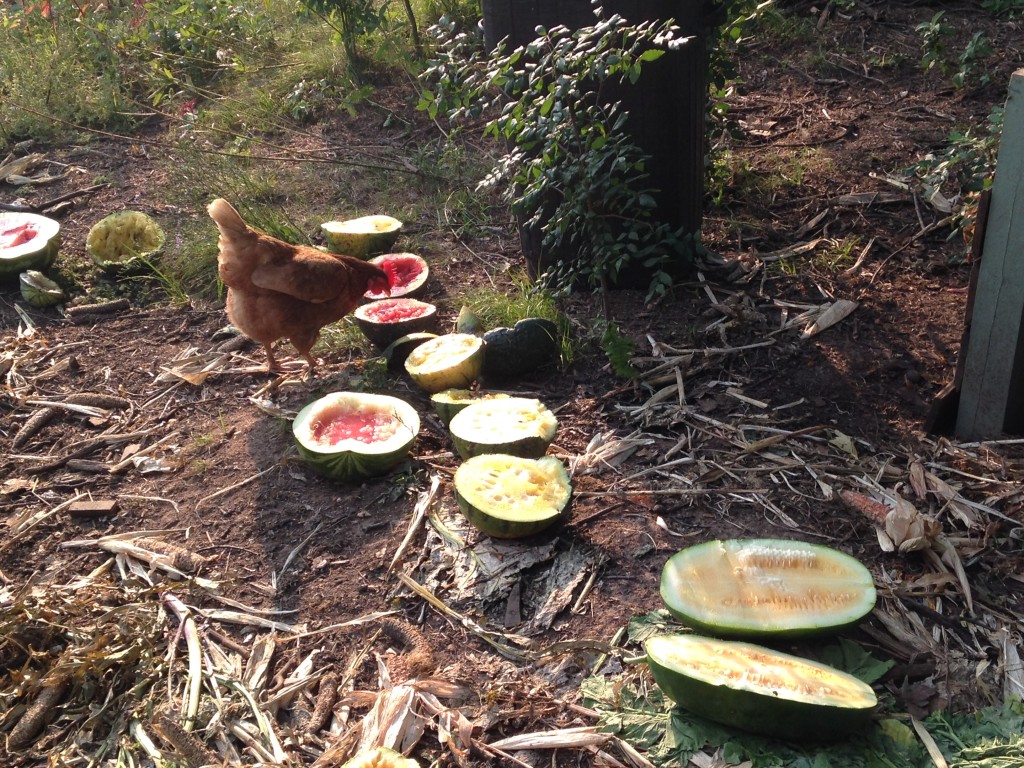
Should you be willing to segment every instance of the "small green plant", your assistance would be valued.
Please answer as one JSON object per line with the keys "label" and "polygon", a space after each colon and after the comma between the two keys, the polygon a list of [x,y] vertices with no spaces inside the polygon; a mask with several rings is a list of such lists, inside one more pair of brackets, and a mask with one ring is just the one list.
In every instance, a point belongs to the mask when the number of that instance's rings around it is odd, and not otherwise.
{"label": "small green plant", "polygon": [[922,38],[922,51],[921,66],[924,71],[938,70],[945,76],[949,76],[955,87],[961,88],[971,85],[983,86],[991,82],[991,72],[979,65],[993,53],[992,41],[981,31],[976,31],[960,53],[954,57],[948,43],[954,32],[953,28],[944,21],[945,11],[939,11],[928,21],[920,24],[914,29]]}
{"label": "small green plant", "polygon": [[999,105],[988,116],[984,130],[955,131],[950,134],[946,147],[940,151],[928,154],[907,171],[919,181],[924,198],[930,198],[935,191],[954,203],[953,235],[960,233],[969,241],[978,199],[982,191],[991,186],[995,171],[996,159],[1004,122],[1004,107]]}
{"label": "small green plant", "polygon": [[987,85],[991,80],[992,74],[987,68],[979,73],[979,65],[994,52],[990,39],[982,31],[976,31],[958,57],[957,61],[959,66],[952,76],[952,80],[955,86],[960,88],[972,83],[982,86]]}
{"label": "small green plant", "polygon": [[604,324],[600,342],[601,348],[605,354],[614,372],[621,377],[631,378],[639,374],[630,361],[636,356],[636,350],[632,341],[623,335],[616,324],[609,322]]}
{"label": "small green plant", "polygon": [[921,67],[926,72],[937,69],[945,75],[948,71],[948,41],[954,30],[944,21],[945,11],[937,11],[929,21],[920,23],[915,27],[915,31],[921,36],[921,46],[922,50]]}
{"label": "small green plant", "polygon": [[598,8],[594,25],[571,31],[565,27],[539,28],[536,40],[510,51],[502,47],[487,56],[478,39],[445,22],[431,29],[438,43],[437,56],[422,77],[428,88],[419,105],[433,117],[446,115],[458,129],[462,120],[488,114],[484,134],[504,142],[507,149],[479,186],[484,189],[499,188],[524,227],[542,233],[542,249],[555,263],[539,281],[554,292],[565,292],[580,284],[604,291],[629,271],[644,269],[653,273],[648,297],[664,295],[673,282],[664,269],[670,259],[691,257],[698,247],[695,235],[686,235],[657,220],[653,191],[645,187],[647,157],[628,139],[623,126],[628,115],[602,96],[606,83],[638,81],[644,65],[685,42],[670,23],[648,21],[632,26],[618,15],[606,16]]}

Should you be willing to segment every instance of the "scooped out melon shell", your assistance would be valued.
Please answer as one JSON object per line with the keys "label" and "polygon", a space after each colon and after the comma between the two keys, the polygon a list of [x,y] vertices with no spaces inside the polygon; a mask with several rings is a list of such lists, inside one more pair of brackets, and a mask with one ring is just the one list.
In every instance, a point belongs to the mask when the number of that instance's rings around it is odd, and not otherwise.
{"label": "scooped out melon shell", "polygon": [[531,459],[502,454],[486,454],[470,458],[457,469],[454,480],[457,501],[461,510],[470,523],[483,532],[497,538],[511,538],[536,534],[551,526],[561,518],[569,502],[572,490],[567,471],[560,460],[551,456]]}
{"label": "scooped out melon shell", "polygon": [[556,434],[558,423],[556,417],[541,401],[532,398],[511,397],[499,399],[483,399],[472,403],[455,414],[448,427],[458,454],[464,459],[483,454],[506,454],[528,458],[536,458],[543,456]]}
{"label": "scooped out melon shell", "polygon": [[110,273],[132,273],[145,269],[147,262],[151,262],[162,252],[165,240],[164,231],[153,218],[139,211],[120,211],[107,216],[93,226],[87,235],[86,250],[93,262],[104,271]]}
{"label": "scooped out melon shell", "polygon": [[468,334],[444,334],[428,341],[415,348],[406,359],[404,365],[408,374],[419,387],[431,394],[453,388],[468,388],[479,376],[484,363],[485,345],[481,338]]}

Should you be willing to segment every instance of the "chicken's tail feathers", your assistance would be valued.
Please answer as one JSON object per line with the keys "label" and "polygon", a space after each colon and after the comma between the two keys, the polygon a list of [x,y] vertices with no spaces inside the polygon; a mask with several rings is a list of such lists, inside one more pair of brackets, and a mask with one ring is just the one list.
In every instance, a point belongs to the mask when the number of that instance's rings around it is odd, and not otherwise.
{"label": "chicken's tail feathers", "polygon": [[249,229],[237,211],[232,205],[222,198],[218,198],[209,204],[208,209],[209,214],[222,233],[227,232],[247,233]]}

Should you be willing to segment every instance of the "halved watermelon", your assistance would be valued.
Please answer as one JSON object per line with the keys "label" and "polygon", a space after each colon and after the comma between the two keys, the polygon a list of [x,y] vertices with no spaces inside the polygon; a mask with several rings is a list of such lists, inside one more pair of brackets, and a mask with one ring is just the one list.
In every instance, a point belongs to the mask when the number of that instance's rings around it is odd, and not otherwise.
{"label": "halved watermelon", "polygon": [[649,668],[656,683],[670,699],[695,714],[726,725],[782,739],[830,740],[840,738],[862,729],[870,723],[878,699],[871,687],[855,677],[820,663],[746,643],[679,634],[655,636],[644,642]]}
{"label": "halved watermelon", "polygon": [[427,392],[433,393],[452,388],[467,388],[476,380],[482,368],[484,359],[484,343],[479,337],[467,334],[444,334],[417,347],[410,353],[405,362],[405,369],[416,384]]}
{"label": "halved watermelon", "polygon": [[411,405],[400,399],[383,395],[352,392],[337,392],[326,395],[304,407],[293,420],[293,433],[299,453],[309,466],[329,479],[349,482],[384,474],[406,458],[420,429],[419,415]]}
{"label": "halved watermelon", "polygon": [[0,280],[17,277],[21,272],[31,269],[41,271],[49,267],[57,256],[60,240],[60,225],[57,221],[37,214],[14,212],[0,212]]}
{"label": "halved watermelon", "polygon": [[547,528],[559,520],[567,507],[571,494],[571,487],[567,471],[559,459],[549,456],[533,459],[497,454],[488,454],[470,458],[458,467],[454,479],[457,501],[464,515],[480,531],[497,538],[509,538],[532,535]]}
{"label": "halved watermelon", "polygon": [[353,314],[358,327],[371,342],[380,349],[384,349],[398,339],[409,334],[433,330],[437,324],[437,313],[435,305],[409,298],[395,298],[376,301],[358,307]]}
{"label": "halved watermelon", "polygon": [[796,636],[830,633],[854,625],[872,610],[876,601],[876,592],[871,572],[855,558],[826,546],[799,541],[768,539],[716,540],[684,549],[671,557],[663,568],[660,585],[662,599],[671,613],[687,625],[716,636],[737,637]]}
{"label": "halved watermelon", "polygon": [[402,222],[392,217],[384,215],[369,215],[349,220],[325,222],[321,225],[329,252],[344,254],[364,259],[372,255],[389,251],[396,241],[403,226]]}
{"label": "halved watermelon", "polygon": [[507,454],[529,458],[537,458],[543,455],[554,438],[558,424],[556,417],[541,401],[531,398],[512,397],[505,399],[490,399],[474,402],[454,415],[448,426],[458,453],[464,459],[483,454]]}
{"label": "halved watermelon", "polygon": [[490,399],[507,399],[511,395],[497,392],[476,392],[466,389],[449,389],[436,393],[431,396],[431,401],[437,414],[444,425],[448,426],[455,415],[462,410],[476,401]]}
{"label": "halved watermelon", "polygon": [[409,253],[392,253],[379,256],[370,259],[370,263],[374,264],[382,269],[388,276],[391,290],[386,294],[382,291],[367,291],[364,295],[366,299],[377,300],[389,297],[393,298],[406,297],[411,298],[421,294],[429,274],[429,268],[425,260],[415,254]]}

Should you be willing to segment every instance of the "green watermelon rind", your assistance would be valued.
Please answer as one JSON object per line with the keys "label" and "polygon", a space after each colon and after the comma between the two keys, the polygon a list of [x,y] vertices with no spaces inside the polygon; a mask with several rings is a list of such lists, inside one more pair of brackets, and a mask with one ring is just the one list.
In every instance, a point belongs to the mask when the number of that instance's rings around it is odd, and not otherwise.
{"label": "green watermelon rind", "polygon": [[[546,456],[536,459],[528,459],[511,455],[487,454],[470,458],[457,468],[453,484],[458,505],[463,514],[475,528],[494,538],[518,538],[537,534],[549,528],[564,518],[571,498],[572,486],[564,465],[557,457]],[[561,501],[543,513],[527,519],[522,514],[522,508],[514,504],[502,506],[471,490],[474,473],[492,462],[521,468],[531,464],[543,475],[547,475],[549,482],[557,484],[561,492]]]}
{"label": "green watermelon rind", "polygon": [[[448,389],[468,389],[479,376],[484,363],[486,347],[481,338],[468,334],[455,334],[442,334],[424,343],[411,352],[404,364],[406,372],[418,387],[431,394]],[[454,348],[463,355],[455,360],[449,359],[454,354],[448,348]],[[435,358],[442,358],[443,365],[437,364]]]}
{"label": "green watermelon rind", "polygon": [[558,357],[559,345],[559,332],[556,324],[545,318],[530,317],[519,320],[512,328],[504,327],[495,328],[482,335],[492,353],[485,362],[483,376],[492,379],[507,379],[516,378],[533,372],[538,368],[553,361]]}
{"label": "green watermelon rind", "polygon": [[53,219],[33,213],[9,212],[0,212],[0,230],[9,226],[17,226],[16,222],[25,223],[30,222],[43,229],[43,234],[36,240],[43,240],[41,244],[32,242],[0,251],[0,280],[15,279],[23,272],[29,270],[43,271],[52,265],[59,253],[61,224]]}
{"label": "green watermelon rind", "polygon": [[[665,606],[674,617],[695,630],[718,637],[743,638],[795,638],[834,634],[856,625],[873,610],[877,597],[872,574],[861,562],[847,554],[823,545],[793,540],[771,539],[737,539],[708,541],[679,551],[666,561],[660,579],[660,595]],[[745,551],[756,549],[788,556],[796,554],[818,561],[827,560],[832,567],[849,576],[848,591],[857,595],[845,609],[825,610],[818,595],[803,613],[783,612],[766,603],[763,611],[747,609],[744,616],[737,612],[729,616],[727,607],[695,604],[704,594],[698,589],[701,558],[725,557],[731,564]],[[736,588],[726,591],[733,599],[742,595],[744,585],[759,575],[785,586],[794,596],[799,597],[799,580],[793,579],[787,584],[785,571],[736,574]],[[721,574],[709,574],[708,578],[721,579]],[[820,586],[820,582],[808,579],[811,586]]]}
{"label": "green watermelon rind", "polygon": [[[371,256],[389,251],[395,245],[403,226],[403,222],[384,214],[372,214],[353,219],[325,222],[321,226],[329,252],[348,255],[362,259],[367,259]],[[386,225],[388,229],[358,229],[363,224],[369,224],[373,226]]]}
{"label": "green watermelon rind", "polygon": [[[407,458],[420,428],[420,418],[414,407],[400,399],[385,395],[351,392],[336,392],[324,396],[306,405],[294,418],[292,430],[298,452],[307,465],[326,478],[342,482],[354,482],[384,475]],[[316,414],[330,407],[347,403],[369,405],[390,411],[402,425],[399,432],[391,438],[378,444],[363,443],[352,440],[345,441],[345,447],[340,449],[314,444],[308,437],[310,425]]]}
{"label": "green watermelon rind", "polygon": [[[672,701],[692,713],[716,722],[750,732],[787,740],[836,740],[861,731],[870,724],[877,705],[877,698],[870,686],[854,677],[829,666],[748,643],[690,635],[658,635],[645,641],[648,667],[655,682]],[[777,671],[786,667],[799,668],[806,674],[816,674],[848,689],[849,693],[827,701],[823,694],[800,694],[787,688],[785,678]],[[674,647],[703,646],[708,663],[695,663],[685,668],[669,659]],[[713,666],[723,654],[738,658],[748,670],[737,680],[713,673]],[[774,674],[774,680],[766,682]]]}
{"label": "green watermelon rind", "polygon": [[[558,423],[553,413],[538,400],[530,398],[511,397],[506,399],[485,399],[472,403],[454,416],[448,426],[455,447],[459,455],[465,460],[481,454],[505,454],[526,458],[539,458],[545,454],[557,431]],[[539,415],[536,431],[509,440],[510,427],[501,424],[502,416],[514,418],[516,410]],[[485,415],[494,432],[493,437],[472,433],[470,422]]]}

